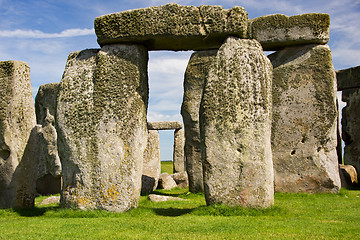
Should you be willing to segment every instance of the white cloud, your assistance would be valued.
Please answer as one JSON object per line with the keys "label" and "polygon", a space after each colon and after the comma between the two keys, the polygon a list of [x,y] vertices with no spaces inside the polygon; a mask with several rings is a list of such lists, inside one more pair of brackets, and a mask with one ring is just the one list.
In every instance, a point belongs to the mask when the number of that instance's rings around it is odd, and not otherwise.
{"label": "white cloud", "polygon": [[154,111],[148,111],[147,118],[147,119],[149,122],[162,121],[181,121],[182,123],[182,117],[180,113],[176,114],[164,114]]}
{"label": "white cloud", "polygon": [[95,33],[94,29],[81,29],[76,28],[72,29],[67,29],[59,33],[45,33],[41,31],[37,30],[19,30],[21,29],[13,30],[0,30],[0,37],[19,38],[33,38],[37,39],[44,38],[60,38],[73,37],[91,35],[95,34]]}

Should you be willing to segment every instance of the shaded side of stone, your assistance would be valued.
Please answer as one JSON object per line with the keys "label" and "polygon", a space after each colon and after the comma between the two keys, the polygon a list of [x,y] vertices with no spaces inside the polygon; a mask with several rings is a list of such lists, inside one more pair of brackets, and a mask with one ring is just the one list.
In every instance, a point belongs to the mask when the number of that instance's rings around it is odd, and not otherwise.
{"label": "shaded side of stone", "polygon": [[329,40],[330,18],[329,14],[319,13],[308,13],[289,17],[282,14],[278,14],[268,15],[249,20],[249,25],[248,29],[249,33],[249,38],[258,40],[265,51],[271,51],[288,46],[294,45],[313,44],[313,43],[320,44],[326,44]]}
{"label": "shaded side of stone", "polygon": [[184,95],[181,109],[181,113],[183,118],[185,134],[185,146],[184,150],[186,161],[186,169],[189,179],[189,192],[203,192],[203,174],[201,154],[200,129],[199,116],[200,104],[206,79],[208,75],[209,68],[214,61],[218,50],[208,50],[206,51],[200,51],[193,53],[190,59],[185,73],[184,84]]}
{"label": "shaded side of stone", "polygon": [[177,121],[162,121],[158,122],[148,122],[147,125],[148,129],[151,130],[165,130],[182,129],[183,126],[181,122]]}
{"label": "shaded side of stone", "polygon": [[337,85],[338,91],[343,91],[341,90],[356,88],[360,88],[360,66],[359,66],[351,68],[337,71],[336,70]]}
{"label": "shaded side of stone", "polygon": [[343,161],[344,159],[344,164],[354,166],[357,172],[360,172],[360,120],[359,116],[360,112],[360,88],[351,89],[343,90],[342,95],[342,101],[346,102],[346,106],[342,109],[342,118],[341,122],[342,128],[342,138],[345,143]]}
{"label": "shaded side of stone", "polygon": [[138,9],[109,14],[95,18],[95,31],[98,38],[98,43],[102,46],[107,44],[120,43],[138,43],[144,45],[150,50],[197,50],[204,49],[219,48],[227,36],[231,35],[243,38],[247,36],[247,21],[248,15],[244,8],[237,6],[227,10],[219,6],[202,6],[198,7],[192,6],[182,6],[174,3],[160,6]]}
{"label": "shaded side of stone", "polygon": [[272,145],[275,180],[275,191],[280,192],[337,192],[340,188],[340,183],[336,150],[337,142],[337,133],[336,83],[334,69],[332,64],[331,51],[327,45],[306,45],[297,47],[288,47],[269,56],[274,67],[273,78],[273,112],[272,135]]}
{"label": "shaded side of stone", "polygon": [[149,193],[153,191],[157,188],[158,182],[159,177],[161,172],[160,149],[160,143],[159,132],[156,130],[148,130],[147,146],[144,152],[144,157],[142,177],[142,181],[141,194]]}
{"label": "shaded side of stone", "polygon": [[356,169],[352,166],[351,165],[347,165],[339,164],[340,175],[341,181],[341,187],[344,188],[351,188],[355,186],[358,182],[358,178]]}
{"label": "shaded side of stone", "polygon": [[30,69],[26,63],[18,61],[5,61],[0,63],[0,208],[9,208],[15,206],[16,202],[16,191],[17,183],[14,174],[16,169],[21,161],[32,130],[36,123],[35,111],[33,101],[30,77]]}
{"label": "shaded side of stone", "polygon": [[187,169],[185,169],[185,164],[184,147],[185,141],[184,130],[182,129],[178,129],[174,131],[174,138],[173,157],[173,172],[175,173],[179,172],[183,172]]}
{"label": "shaded side of stone", "polygon": [[73,207],[83,209],[103,209],[116,212],[121,212],[137,206],[140,197],[143,156],[147,141],[146,112],[148,96],[147,69],[148,54],[146,48],[136,45],[108,45],[99,50],[87,50],[70,54],[60,86],[57,105],[57,120],[59,139],[59,151],[63,166],[63,189],[61,197],[61,205],[65,207]]}
{"label": "shaded side of stone", "polygon": [[245,40],[229,37],[219,50],[214,63],[210,68],[205,86],[200,108],[200,124],[203,158],[204,180],[204,190],[207,204],[226,204],[232,206],[257,207],[268,207],[272,205],[274,200],[273,183],[273,170],[270,138],[271,134],[271,95],[272,67],[269,59],[265,56],[259,43],[254,40]]}

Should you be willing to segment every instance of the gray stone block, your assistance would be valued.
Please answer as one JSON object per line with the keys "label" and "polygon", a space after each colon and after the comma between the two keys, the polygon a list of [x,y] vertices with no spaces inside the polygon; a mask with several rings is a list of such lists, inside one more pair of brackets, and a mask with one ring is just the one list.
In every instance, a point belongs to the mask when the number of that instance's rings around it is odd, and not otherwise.
{"label": "gray stone block", "polygon": [[178,129],[182,129],[183,126],[181,122],[175,121],[162,121],[160,122],[148,122],[147,125],[148,129],[151,130],[169,130]]}
{"label": "gray stone block", "polygon": [[341,90],[356,88],[360,88],[360,66],[358,66],[356,67],[350,68],[337,71],[336,70],[337,85],[338,91],[343,91]]}

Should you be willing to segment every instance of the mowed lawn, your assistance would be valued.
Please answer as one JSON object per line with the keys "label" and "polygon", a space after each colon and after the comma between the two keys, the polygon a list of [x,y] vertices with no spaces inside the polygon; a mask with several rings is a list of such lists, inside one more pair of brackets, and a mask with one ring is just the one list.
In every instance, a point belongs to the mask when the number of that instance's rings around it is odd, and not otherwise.
{"label": "mowed lawn", "polygon": [[[61,209],[55,204],[46,206],[38,206],[31,210],[22,210],[16,209],[0,210],[0,239],[118,239],[360,239],[360,190],[342,190],[337,194],[275,194],[275,206],[269,209],[262,210],[224,207],[220,205],[206,206],[204,195],[189,193],[187,189],[176,189],[169,191],[155,191],[159,194],[176,196],[186,199],[186,201],[180,201],[153,203],[147,200],[147,196],[142,196],[139,207],[125,213],[111,213],[103,211],[85,211]],[[45,197],[40,197],[35,200],[39,203]]]}

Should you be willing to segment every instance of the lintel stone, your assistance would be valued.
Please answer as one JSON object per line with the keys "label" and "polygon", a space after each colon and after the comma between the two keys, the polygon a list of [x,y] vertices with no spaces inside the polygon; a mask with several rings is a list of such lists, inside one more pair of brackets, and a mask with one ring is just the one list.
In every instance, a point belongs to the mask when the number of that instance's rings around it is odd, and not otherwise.
{"label": "lintel stone", "polygon": [[95,19],[95,30],[98,42],[101,46],[115,43],[136,43],[145,45],[148,50],[195,50],[219,48],[228,35],[232,35],[241,38],[246,38],[247,32],[247,23],[248,15],[244,8],[236,6],[230,9],[224,9],[220,6],[213,6],[203,5],[199,7],[191,6],[182,6],[178,4],[166,4],[166,5],[137,9],[100,16]]}
{"label": "lintel stone", "polygon": [[358,66],[356,67],[350,68],[337,71],[336,72],[337,81],[338,91],[341,91],[347,89],[356,88],[360,88],[360,66]]}
{"label": "lintel stone", "polygon": [[297,15],[289,17],[282,14],[276,14],[263,16],[249,20],[248,28],[249,38],[258,40],[265,51],[271,51],[288,46],[294,45],[313,44],[325,44],[329,41],[330,15],[323,13],[306,13],[308,14]]}
{"label": "lintel stone", "polygon": [[182,129],[182,123],[178,121],[162,121],[158,122],[148,122],[147,124],[148,130],[171,130]]}

